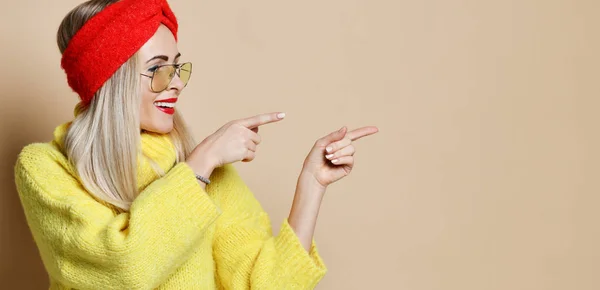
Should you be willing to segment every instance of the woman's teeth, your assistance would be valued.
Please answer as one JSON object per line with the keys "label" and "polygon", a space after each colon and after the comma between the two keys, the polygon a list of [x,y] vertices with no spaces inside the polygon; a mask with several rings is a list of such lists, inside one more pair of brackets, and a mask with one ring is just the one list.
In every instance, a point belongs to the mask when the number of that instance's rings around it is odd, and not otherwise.
{"label": "woman's teeth", "polygon": [[175,103],[159,102],[155,102],[154,104],[155,106],[164,107],[173,108],[175,107]]}

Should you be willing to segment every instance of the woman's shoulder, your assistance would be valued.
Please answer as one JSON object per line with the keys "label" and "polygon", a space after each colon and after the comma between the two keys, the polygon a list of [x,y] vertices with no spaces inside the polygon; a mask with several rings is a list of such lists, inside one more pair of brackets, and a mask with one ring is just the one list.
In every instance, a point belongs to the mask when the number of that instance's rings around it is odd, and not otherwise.
{"label": "woman's shoulder", "polygon": [[69,127],[72,122],[71,121],[60,124],[53,130],[53,139],[48,142],[37,142],[29,144],[23,147],[17,156],[17,160],[15,166],[15,171],[20,170],[26,170],[34,173],[50,169],[55,171],[62,168],[64,170],[68,172],[69,168],[67,158],[62,149],[64,137]]}
{"label": "woman's shoulder", "polygon": [[45,143],[32,143],[24,146],[18,154],[15,166],[28,170],[37,170],[46,169],[50,166],[54,165],[58,165],[67,160],[66,158],[54,141]]}
{"label": "woman's shoulder", "polygon": [[[50,204],[64,206],[97,204],[98,201],[93,198],[85,189],[82,185],[74,172],[74,168],[69,162],[67,158],[61,151],[60,147],[53,141],[45,143],[31,143],[22,148],[18,155],[16,163],[14,167],[14,179],[17,191],[21,199],[23,207],[27,210],[38,207],[42,204]],[[106,206],[110,208],[110,205],[102,203]]]}
{"label": "woman's shoulder", "polygon": [[66,157],[55,143],[52,141],[45,143],[31,143],[22,148],[18,155],[14,168],[14,172],[17,183],[25,181],[29,183],[52,182],[58,182],[66,179],[73,180],[73,169],[70,165]]}
{"label": "woman's shoulder", "polygon": [[23,203],[23,207],[34,207],[42,203],[80,204],[85,203],[95,204],[95,200],[87,192],[81,184],[67,158],[61,152],[55,143],[50,142],[46,143],[33,143],[24,147],[19,154],[14,169],[14,180],[17,191]]}

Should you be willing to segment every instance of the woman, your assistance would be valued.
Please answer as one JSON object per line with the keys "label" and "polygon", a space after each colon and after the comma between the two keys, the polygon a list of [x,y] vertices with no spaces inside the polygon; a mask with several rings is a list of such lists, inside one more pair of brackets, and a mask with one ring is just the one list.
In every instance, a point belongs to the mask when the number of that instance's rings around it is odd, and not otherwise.
{"label": "woman", "polygon": [[280,121],[284,114],[265,114],[230,122],[196,145],[175,106],[191,75],[191,63],[179,62],[182,57],[177,48],[177,20],[165,0],[91,0],[76,7],[63,19],[58,32],[58,45],[62,54],[61,65],[66,72],[69,85],[80,97],[74,120],[56,127],[52,142],[30,144],[21,151],[15,166],[15,180],[26,217],[49,277],[52,289],[249,289],[313,289],[327,271],[318,253],[313,237],[319,207],[328,185],[344,177],[352,170],[354,149],[351,141],[378,132],[377,127],[366,127],[349,132],[345,127],[318,140],[303,163],[289,217],[284,220],[277,236],[272,236],[270,219],[230,163],[252,161],[260,141],[258,126]]}

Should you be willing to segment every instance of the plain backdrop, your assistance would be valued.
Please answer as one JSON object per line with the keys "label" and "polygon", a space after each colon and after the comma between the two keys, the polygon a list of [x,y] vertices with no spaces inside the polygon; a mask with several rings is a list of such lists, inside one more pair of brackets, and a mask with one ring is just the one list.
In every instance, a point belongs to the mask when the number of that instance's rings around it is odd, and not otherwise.
{"label": "plain backdrop", "polygon": [[[600,289],[600,199],[599,132],[600,2],[593,0],[423,1],[365,0],[301,1],[211,1],[171,0],[171,5],[180,22],[179,47],[184,60],[194,63],[193,77],[178,103],[198,142],[230,120],[276,111],[287,112],[286,120],[260,128],[263,139],[254,162],[234,165],[270,215],[275,235],[288,213],[303,160],[316,139],[346,124],[350,129],[370,125],[379,126],[380,133],[357,141],[356,167],[350,176],[330,186],[322,206],[315,237],[329,271],[316,289],[474,289]],[[22,211],[14,184],[13,167],[18,153],[25,144],[50,141],[54,127],[72,119],[77,98],[67,85],[55,39],[56,30],[64,15],[81,1],[20,0],[3,2],[0,11],[1,62],[0,79],[0,182],[0,274],[1,288],[47,289],[48,280]]]}

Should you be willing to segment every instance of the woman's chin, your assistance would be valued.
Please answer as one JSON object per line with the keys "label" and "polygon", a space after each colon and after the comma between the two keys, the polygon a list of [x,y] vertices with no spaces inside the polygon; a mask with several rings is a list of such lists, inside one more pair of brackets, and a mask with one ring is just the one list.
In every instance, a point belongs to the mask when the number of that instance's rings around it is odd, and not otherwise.
{"label": "woman's chin", "polygon": [[165,122],[161,124],[154,124],[151,126],[142,126],[142,129],[145,131],[162,134],[166,134],[170,133],[173,129],[173,122],[171,121],[169,122]]}

